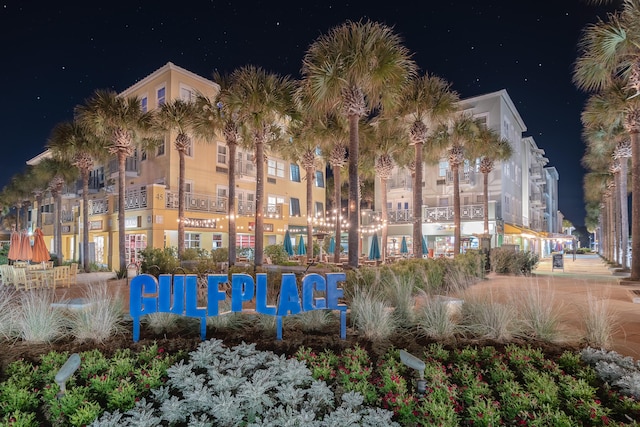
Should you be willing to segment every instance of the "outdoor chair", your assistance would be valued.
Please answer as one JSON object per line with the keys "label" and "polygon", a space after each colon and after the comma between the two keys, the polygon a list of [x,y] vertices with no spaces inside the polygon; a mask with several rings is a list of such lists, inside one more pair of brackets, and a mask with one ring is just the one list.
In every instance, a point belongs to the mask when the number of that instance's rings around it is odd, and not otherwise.
{"label": "outdoor chair", "polygon": [[73,263],[70,265],[69,278],[69,284],[76,284],[77,282],[77,275],[79,266],[78,263]]}
{"label": "outdoor chair", "polygon": [[57,285],[63,286],[70,287],[70,268],[67,264],[66,266],[58,266],[54,267],[54,290]]}
{"label": "outdoor chair", "polygon": [[27,280],[26,268],[13,268],[13,283],[16,289],[17,290],[21,289],[28,290],[33,287],[31,282]]}
{"label": "outdoor chair", "polygon": [[9,286],[13,286],[14,279],[13,268],[11,265],[5,264],[4,265],[0,265],[0,276],[2,280],[3,285]]}

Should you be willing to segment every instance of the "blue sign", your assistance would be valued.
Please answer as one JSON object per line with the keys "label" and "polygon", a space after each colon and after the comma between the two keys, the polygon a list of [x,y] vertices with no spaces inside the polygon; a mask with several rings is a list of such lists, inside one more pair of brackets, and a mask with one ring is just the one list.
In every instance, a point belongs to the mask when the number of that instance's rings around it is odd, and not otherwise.
{"label": "blue sign", "polygon": [[[243,312],[243,302],[255,300],[256,312],[267,315],[276,316],[277,339],[282,340],[282,319],[286,316],[314,310],[336,310],[340,312],[340,337],[346,340],[346,314],[347,306],[338,302],[344,295],[343,289],[338,287],[338,283],[347,281],[345,273],[327,273],[325,277],[315,273],[305,275],[302,280],[302,295],[299,295],[295,274],[283,273],[277,305],[267,305],[267,273],[258,273],[255,280],[250,274],[233,274],[231,278],[231,312]],[[133,339],[135,343],[139,340],[141,316],[153,313],[169,313],[201,319],[200,330],[202,340],[206,339],[206,317],[219,315],[219,303],[227,298],[226,292],[220,289],[220,285],[229,284],[229,277],[224,274],[216,274],[208,275],[207,306],[198,306],[198,293],[197,276],[193,274],[185,275],[160,275],[158,281],[153,275],[143,274],[132,279],[130,285],[130,314],[133,319]]]}

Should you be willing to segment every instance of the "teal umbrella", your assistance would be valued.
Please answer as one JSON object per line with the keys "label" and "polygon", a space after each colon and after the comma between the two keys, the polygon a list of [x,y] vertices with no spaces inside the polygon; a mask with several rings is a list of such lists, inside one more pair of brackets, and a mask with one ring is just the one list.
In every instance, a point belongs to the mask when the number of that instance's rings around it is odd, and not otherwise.
{"label": "teal umbrella", "polygon": [[427,245],[423,234],[422,239],[422,251],[423,255],[424,255],[428,254],[428,250]]}
{"label": "teal umbrella", "polygon": [[290,257],[294,255],[294,251],[289,230],[287,230],[285,234],[284,241],[284,248],[287,253]]}
{"label": "teal umbrella", "polygon": [[329,243],[328,252],[332,254],[334,253],[335,249],[335,240],[333,236],[330,239]]}
{"label": "teal umbrella", "polygon": [[301,234],[300,237],[297,249],[297,255],[306,255],[307,252],[306,249],[305,243]]}
{"label": "teal umbrella", "polygon": [[369,260],[376,260],[381,258],[380,250],[377,233],[374,233],[369,253]]}
{"label": "teal umbrella", "polygon": [[400,251],[400,253],[403,254],[408,254],[408,252],[409,252],[407,243],[406,238],[404,235],[401,242]]}

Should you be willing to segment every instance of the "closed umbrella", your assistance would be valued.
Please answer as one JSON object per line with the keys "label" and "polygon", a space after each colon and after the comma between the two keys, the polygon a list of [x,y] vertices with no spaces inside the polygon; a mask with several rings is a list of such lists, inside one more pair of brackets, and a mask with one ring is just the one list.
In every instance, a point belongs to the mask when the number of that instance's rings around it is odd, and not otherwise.
{"label": "closed umbrella", "polygon": [[12,260],[14,261],[20,259],[18,258],[20,247],[20,234],[19,232],[14,230],[11,234],[10,241],[10,245],[8,253],[8,259]]}
{"label": "closed umbrella", "polygon": [[33,252],[32,261],[36,263],[45,262],[50,260],[50,254],[45,244],[43,234],[39,227],[35,229],[34,236]]}
{"label": "closed umbrella", "polygon": [[409,250],[408,249],[407,241],[406,240],[406,236],[403,236],[402,241],[401,239],[400,253],[403,254],[408,254]]}
{"label": "closed umbrella", "polygon": [[26,231],[22,231],[20,238],[19,252],[18,257],[19,260],[28,261],[32,259],[32,250],[30,242],[30,238]]}
{"label": "closed umbrella", "polygon": [[307,252],[306,249],[305,243],[301,234],[300,237],[297,249],[297,255],[306,255]]}
{"label": "closed umbrella", "polygon": [[284,241],[284,248],[287,253],[290,257],[294,255],[294,251],[289,230],[287,230],[285,234]]}
{"label": "closed umbrella", "polygon": [[333,236],[330,239],[329,243],[328,252],[332,254],[335,252],[335,240]]}
{"label": "closed umbrella", "polygon": [[369,253],[369,260],[377,260],[381,258],[380,248],[379,245],[377,233],[374,233]]}
{"label": "closed umbrella", "polygon": [[428,250],[427,245],[423,234],[422,239],[422,251],[423,255],[424,255],[428,254]]}

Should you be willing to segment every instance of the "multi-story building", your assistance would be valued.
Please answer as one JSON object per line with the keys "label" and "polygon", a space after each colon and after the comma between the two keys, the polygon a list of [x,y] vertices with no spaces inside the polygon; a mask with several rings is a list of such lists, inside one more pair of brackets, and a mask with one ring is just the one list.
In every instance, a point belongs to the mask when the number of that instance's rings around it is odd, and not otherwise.
{"label": "multi-story building", "polygon": [[[496,163],[494,170],[488,175],[488,216],[492,247],[509,244],[517,246],[521,249],[541,253],[546,232],[558,232],[551,218],[556,214],[549,210],[557,206],[557,170],[545,167],[549,161],[544,156],[544,151],[538,148],[533,138],[521,136],[527,129],[514,104],[505,89],[460,101],[460,110],[471,114],[512,144],[513,156],[508,160]],[[437,256],[450,254],[453,250],[454,228],[453,197],[453,174],[445,157],[436,165],[425,164],[422,181],[423,191],[423,203],[417,210],[412,204],[412,191],[413,181],[409,169],[396,168],[388,184],[388,228],[387,253],[397,253],[403,238],[412,246],[412,220],[414,213],[422,216],[422,232],[430,254]],[[484,232],[483,178],[479,168],[479,161],[470,160],[460,170],[461,230],[461,248],[479,248],[479,238]],[[378,198],[375,210],[380,210]]]}
{"label": "multi-story building", "polygon": [[[238,147],[236,159],[229,158],[226,144],[221,136],[212,141],[194,139],[186,155],[186,216],[185,247],[210,250],[235,244],[238,248],[251,248],[255,246],[255,190],[256,176],[252,149]],[[125,196],[126,258],[128,263],[139,262],[139,251],[149,246],[157,248],[177,246],[179,160],[177,151],[173,149],[174,133],[167,133],[163,142],[152,150],[137,150],[126,162],[126,192]],[[91,174],[89,201],[89,230],[82,230],[81,186],[69,186],[63,199],[62,231],[63,235],[62,251],[65,259],[79,259],[83,232],[88,232],[90,244],[89,260],[118,269],[117,177],[117,165],[115,159],[107,164],[97,166]],[[306,212],[306,185],[304,173],[298,163],[285,160],[272,150],[269,154],[266,167],[264,227],[265,245],[282,243],[287,229],[295,229],[301,234],[306,232],[307,214],[315,217],[324,215],[325,191],[325,168],[320,166],[313,177],[314,212]],[[138,96],[144,109],[151,110],[173,99],[192,100],[198,92],[211,97],[219,90],[216,83],[173,64],[168,63],[122,92],[120,96]],[[236,242],[228,242],[228,167],[230,162],[236,162]],[[42,216],[43,229],[49,249],[53,247],[53,201],[49,199],[33,211],[31,227],[35,227],[36,211]],[[35,163],[43,154],[27,163]]]}

